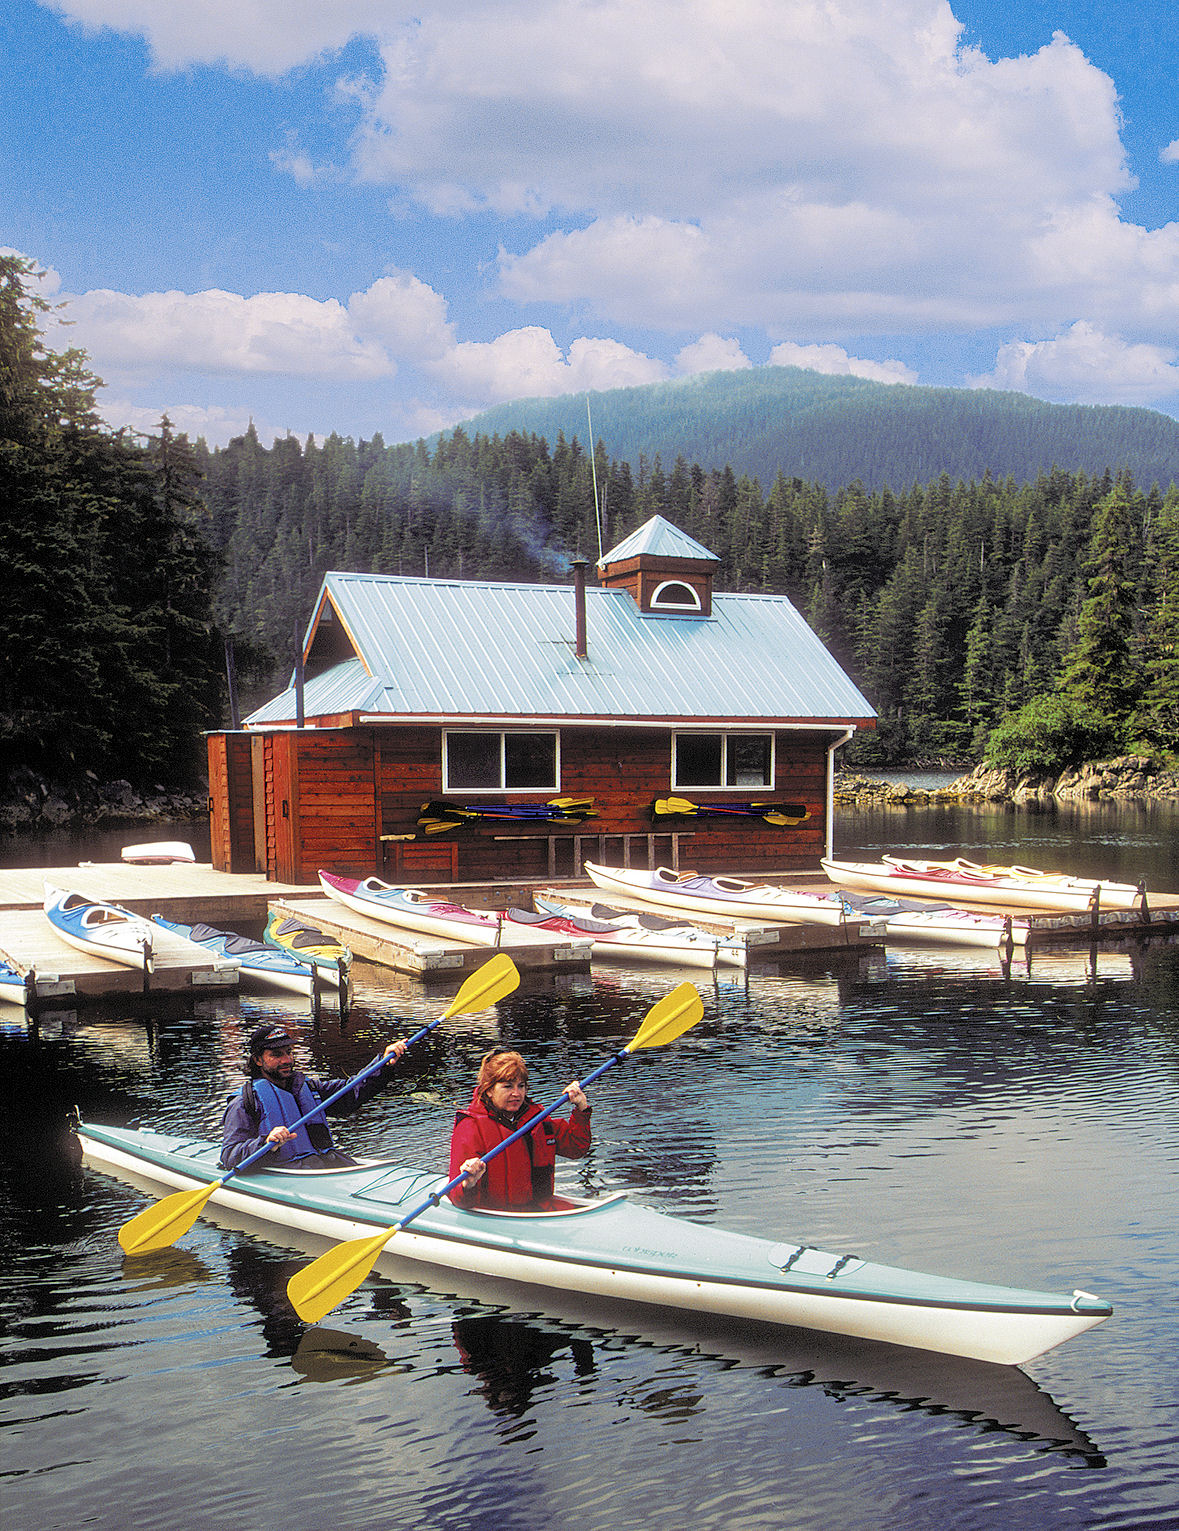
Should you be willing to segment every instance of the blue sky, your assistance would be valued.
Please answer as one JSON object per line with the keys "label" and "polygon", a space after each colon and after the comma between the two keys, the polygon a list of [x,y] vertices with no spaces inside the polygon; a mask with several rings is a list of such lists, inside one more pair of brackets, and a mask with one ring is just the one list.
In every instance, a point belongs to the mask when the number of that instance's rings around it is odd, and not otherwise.
{"label": "blue sky", "polygon": [[1174,0],[665,0],[185,0],[8,0],[0,16],[0,246],[32,257],[70,326],[55,343],[83,346],[105,384],[101,404],[110,422],[148,429],[166,410],[181,429],[222,443],[253,419],[264,440],[286,432],[410,439],[508,398],[599,389],[778,361],[894,382],[1015,388],[1053,401],[1145,405],[1179,417],[1179,65]]}

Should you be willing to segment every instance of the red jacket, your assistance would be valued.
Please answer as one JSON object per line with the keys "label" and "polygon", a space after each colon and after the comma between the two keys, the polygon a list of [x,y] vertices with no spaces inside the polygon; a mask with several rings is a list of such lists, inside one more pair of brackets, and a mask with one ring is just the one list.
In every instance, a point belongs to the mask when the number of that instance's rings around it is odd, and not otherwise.
{"label": "red jacket", "polygon": [[[586,1156],[591,1144],[590,1114],[575,1110],[569,1120],[551,1116],[490,1161],[483,1177],[473,1189],[466,1181],[449,1194],[456,1206],[499,1208],[541,1204],[553,1196],[555,1154],[574,1159]],[[457,1112],[451,1142],[450,1179],[457,1177],[465,1160],[482,1157],[543,1108],[527,1099],[513,1127],[490,1113],[476,1091],[468,1108]]]}

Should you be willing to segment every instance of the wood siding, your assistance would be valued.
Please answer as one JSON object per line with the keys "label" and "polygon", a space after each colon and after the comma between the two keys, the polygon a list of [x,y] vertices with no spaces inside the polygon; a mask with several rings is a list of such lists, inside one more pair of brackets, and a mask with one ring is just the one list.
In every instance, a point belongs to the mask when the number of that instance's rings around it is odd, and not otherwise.
{"label": "wood siding", "polygon": [[[422,804],[441,795],[441,728],[411,726],[292,731],[252,735],[254,830],[268,876],[292,883],[314,883],[319,868],[358,875],[406,876],[416,866],[419,881],[440,881],[452,873],[461,881],[515,880],[579,874],[574,842],[580,841],[580,858],[646,866],[649,850],[657,864],[671,864],[673,831],[680,835],[680,865],[704,872],[729,872],[753,876],[816,868],[826,846],[826,755],[829,733],[778,733],[774,789],[675,790],[697,804],[762,798],[806,803],[811,817],[796,826],[776,827],[757,817],[706,818],[654,816],[654,800],[671,795],[671,730],[562,728],[562,782],[558,793],[464,794],[456,799],[472,806],[510,796],[537,802],[549,796],[593,797],[597,816],[581,822],[476,821],[440,835],[408,840],[417,833]],[[229,774],[210,765],[213,825],[228,821]],[[210,738],[210,762],[223,757],[218,741],[234,735]],[[434,855],[398,851],[409,845],[438,847]]]}

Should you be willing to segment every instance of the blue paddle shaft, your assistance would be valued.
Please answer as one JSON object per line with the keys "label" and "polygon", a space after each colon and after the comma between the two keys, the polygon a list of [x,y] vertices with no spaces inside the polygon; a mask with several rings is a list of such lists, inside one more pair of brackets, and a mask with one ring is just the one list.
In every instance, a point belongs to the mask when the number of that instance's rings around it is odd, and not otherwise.
{"label": "blue paddle shaft", "polygon": [[[503,1152],[512,1144],[534,1129],[568,1101],[569,1095],[567,1090],[551,1104],[512,1132],[509,1136],[480,1156],[485,1164]],[[471,1177],[464,1171],[445,1185],[394,1225],[394,1232],[402,1230],[412,1221],[424,1212],[439,1205],[441,1199]],[[583,1086],[592,1083],[609,1069],[627,1058],[630,1054],[630,1048],[624,1048],[592,1071],[582,1082]]]}

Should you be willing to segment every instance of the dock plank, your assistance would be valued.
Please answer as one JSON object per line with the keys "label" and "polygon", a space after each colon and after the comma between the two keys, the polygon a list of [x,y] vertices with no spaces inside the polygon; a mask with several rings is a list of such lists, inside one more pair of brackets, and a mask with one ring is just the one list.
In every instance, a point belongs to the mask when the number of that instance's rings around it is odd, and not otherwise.
{"label": "dock plank", "polygon": [[41,909],[0,910],[0,952],[24,977],[33,972],[36,999],[71,997],[86,999],[168,992],[234,990],[238,987],[238,968],[171,932],[159,928],[155,933],[153,970],[150,974],[76,949],[58,937]]}

